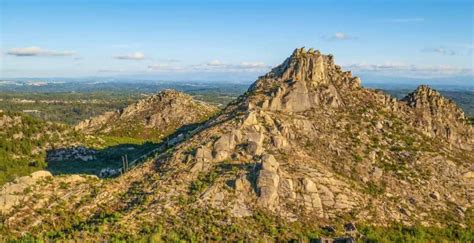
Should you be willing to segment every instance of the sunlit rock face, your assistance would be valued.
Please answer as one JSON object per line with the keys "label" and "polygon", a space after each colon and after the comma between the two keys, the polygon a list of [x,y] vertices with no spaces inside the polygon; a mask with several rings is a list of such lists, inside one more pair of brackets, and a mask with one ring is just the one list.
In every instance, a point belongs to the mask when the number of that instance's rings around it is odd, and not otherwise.
{"label": "sunlit rock face", "polygon": [[265,92],[270,98],[260,101],[260,106],[264,109],[277,111],[300,112],[319,106],[338,107],[344,105],[339,89],[356,89],[360,88],[360,80],[356,77],[352,77],[351,73],[342,71],[340,66],[335,65],[332,55],[323,55],[318,51],[311,49],[307,51],[303,48],[299,48],[294,51],[292,55],[281,64],[266,75],[260,78],[250,89],[255,92]]}

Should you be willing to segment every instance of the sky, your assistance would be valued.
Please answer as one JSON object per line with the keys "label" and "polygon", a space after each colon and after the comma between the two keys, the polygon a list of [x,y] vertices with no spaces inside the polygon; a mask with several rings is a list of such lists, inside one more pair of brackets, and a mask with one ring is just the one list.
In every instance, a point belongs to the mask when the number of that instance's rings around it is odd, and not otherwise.
{"label": "sky", "polygon": [[249,0],[191,1],[95,0],[0,0],[0,78],[105,77],[147,78],[169,80],[253,80],[281,62],[297,47],[312,47],[326,54],[333,54],[337,63],[345,69],[369,77],[403,77],[427,79],[463,77],[464,82],[474,82],[473,9],[474,1],[449,0],[417,1],[370,1],[366,0],[354,1]]}

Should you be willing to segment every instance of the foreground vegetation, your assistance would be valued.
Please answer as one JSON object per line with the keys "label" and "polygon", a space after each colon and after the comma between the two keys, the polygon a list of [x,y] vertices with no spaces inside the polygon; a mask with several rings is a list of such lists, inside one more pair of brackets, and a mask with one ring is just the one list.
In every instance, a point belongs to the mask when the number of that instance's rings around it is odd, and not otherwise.
{"label": "foreground vegetation", "polygon": [[[50,241],[78,239],[83,240],[106,239],[116,242],[124,241],[131,242],[191,242],[214,241],[272,241],[313,242],[322,237],[338,237],[347,236],[342,229],[342,224],[335,227],[319,226],[313,222],[304,222],[282,223],[286,221],[261,211],[254,212],[252,216],[244,218],[231,218],[225,211],[212,210],[189,209],[176,215],[168,214],[155,222],[147,221],[138,234],[129,232],[126,225],[119,222],[123,215],[119,212],[104,211],[85,221],[77,217],[71,217],[67,223],[68,227],[63,227],[37,235],[27,235],[17,238],[4,232],[6,237],[12,240],[29,241],[36,241],[41,240]],[[386,227],[357,224],[358,232],[354,237],[359,242],[470,242],[474,241],[474,233],[473,229],[450,226],[444,228],[420,226],[405,226],[395,222],[392,226]],[[0,227],[0,232],[5,230]]]}

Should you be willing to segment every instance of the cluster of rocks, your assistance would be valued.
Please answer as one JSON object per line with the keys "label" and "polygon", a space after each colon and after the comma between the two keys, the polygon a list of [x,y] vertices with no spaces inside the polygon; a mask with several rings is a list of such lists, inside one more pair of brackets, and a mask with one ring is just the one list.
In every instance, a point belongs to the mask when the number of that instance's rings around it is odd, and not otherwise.
{"label": "cluster of rocks", "polygon": [[252,102],[264,109],[276,111],[299,112],[311,109],[315,107],[322,106],[338,107],[344,105],[344,99],[339,92],[339,89],[344,88],[356,89],[360,87],[360,79],[357,77],[352,77],[351,72],[343,72],[340,66],[334,64],[333,57],[322,55],[319,51],[315,51],[311,49],[307,52],[302,48],[295,50],[293,54],[280,65],[266,75],[262,77],[252,86],[251,91],[254,93],[267,93],[268,95]]}
{"label": "cluster of rocks", "polygon": [[82,146],[78,146],[76,147],[62,148],[48,151],[46,160],[49,161],[54,161],[73,160],[90,161],[95,159],[94,155],[98,152],[96,150],[92,149]]}
{"label": "cluster of rocks", "polygon": [[105,178],[114,177],[123,173],[123,169],[121,168],[104,168],[100,170],[99,175],[100,178]]}
{"label": "cluster of rocks", "polygon": [[95,176],[87,175],[88,176],[73,175],[61,177],[54,177],[49,171],[41,170],[32,173],[27,176],[18,177],[11,182],[4,184],[0,189],[0,213],[5,214],[9,213],[16,207],[20,207],[29,202],[35,201],[35,208],[39,208],[48,202],[50,196],[55,192],[43,186],[54,182],[61,185],[83,183],[89,178],[96,178]]}
{"label": "cluster of rocks", "polygon": [[13,116],[3,113],[5,112],[0,112],[0,127],[7,128],[12,127],[18,125],[22,123],[22,117],[20,116]]}
{"label": "cluster of rocks", "polygon": [[452,101],[445,98],[437,91],[425,85],[421,85],[413,92],[409,94],[404,98],[401,101],[406,103],[412,109],[414,119],[412,123],[413,125],[418,127],[427,135],[431,137],[439,137],[445,139],[451,143],[462,147],[465,149],[472,150],[474,143],[474,131],[472,127],[468,125],[468,120],[463,111]]}

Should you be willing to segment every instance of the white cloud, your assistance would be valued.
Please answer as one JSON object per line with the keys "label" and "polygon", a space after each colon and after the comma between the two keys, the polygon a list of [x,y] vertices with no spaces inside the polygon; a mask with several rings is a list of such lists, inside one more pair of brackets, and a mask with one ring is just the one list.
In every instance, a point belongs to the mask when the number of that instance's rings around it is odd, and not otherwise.
{"label": "white cloud", "polygon": [[425,19],[420,17],[407,17],[403,18],[392,18],[384,19],[385,22],[394,23],[408,23],[421,22],[425,21]]}
{"label": "white cloud", "polygon": [[348,39],[348,36],[344,33],[340,32],[336,32],[334,35],[334,38],[340,40]]}
{"label": "white cloud", "polygon": [[211,66],[224,66],[225,64],[221,61],[216,59],[216,60],[211,61],[206,64],[206,65]]}
{"label": "white cloud", "polygon": [[324,36],[323,38],[329,41],[347,40],[355,39],[356,38],[352,36],[347,34],[348,33],[340,32],[336,32],[333,34],[328,36]]}
{"label": "white cloud", "polygon": [[435,75],[444,75],[442,76],[451,75],[473,75],[474,73],[473,68],[457,67],[448,65],[428,66],[398,63],[372,64],[359,63],[361,64],[355,64],[345,65],[344,68],[349,70],[363,72],[374,72],[384,74],[395,74],[402,75],[404,74],[412,76]]}
{"label": "white cloud", "polygon": [[143,60],[145,59],[145,55],[141,52],[134,52],[134,53],[127,55],[122,55],[113,57],[116,59],[123,60]]}
{"label": "white cloud", "polygon": [[421,51],[426,52],[437,53],[439,54],[452,56],[458,54],[453,50],[442,47],[437,47],[439,48],[426,48]]}
{"label": "white cloud", "polygon": [[68,56],[72,56],[76,54],[75,52],[71,51],[56,51],[43,49],[39,47],[32,46],[32,47],[17,48],[13,48],[7,51],[6,54],[9,55],[21,57],[30,56],[46,56],[53,57]]}

